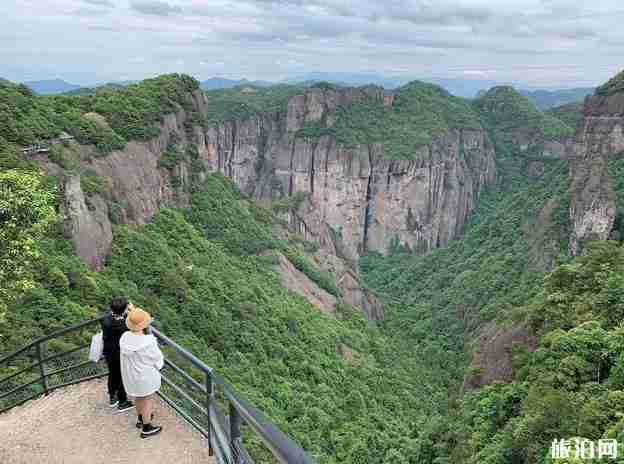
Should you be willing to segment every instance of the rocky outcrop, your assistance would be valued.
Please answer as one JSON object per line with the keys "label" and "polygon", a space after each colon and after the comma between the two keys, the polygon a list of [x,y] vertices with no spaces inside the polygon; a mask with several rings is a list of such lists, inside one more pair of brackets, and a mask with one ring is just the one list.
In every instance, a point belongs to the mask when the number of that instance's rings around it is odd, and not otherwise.
{"label": "rocky outcrop", "polygon": [[594,96],[587,99],[583,113],[584,118],[576,137],[573,154],[570,163],[571,186],[570,217],[572,227],[570,241],[570,254],[579,255],[583,248],[583,243],[589,240],[604,240],[608,238],[614,223],[616,212],[615,196],[608,173],[608,161],[610,157],[620,155],[624,150],[624,94],[616,94],[611,96]]}
{"label": "rocky outcrop", "polygon": [[276,253],[278,264],[274,267],[280,276],[282,286],[303,297],[311,304],[317,307],[323,314],[334,314],[336,309],[337,298],[321,288],[293,265],[282,253]]}
{"label": "rocky outcrop", "polygon": [[276,113],[238,121],[229,121],[207,132],[206,164],[233,179],[242,191],[259,200],[269,200],[302,192],[308,199],[288,217],[293,230],[318,243],[325,249],[354,262],[367,250],[386,253],[391,246],[401,246],[422,252],[444,246],[461,235],[465,223],[483,189],[497,180],[493,146],[483,130],[452,130],[417,151],[413,160],[390,160],[385,157],[383,144],[343,148],[331,134],[308,140],[297,135],[306,124],[322,121],[328,126],[333,124],[337,107],[371,98],[381,101],[387,106],[393,104],[394,96],[378,87],[370,86],[365,88],[333,90],[314,89],[290,99],[285,113]]}
{"label": "rocky outcrop", "polygon": [[506,328],[499,327],[493,323],[485,327],[477,342],[478,346],[473,355],[472,362],[464,381],[464,389],[474,389],[497,382],[509,382],[513,380],[515,374],[513,362],[514,355],[533,351],[536,347],[536,339],[525,326],[517,326]]}
{"label": "rocky outcrop", "polygon": [[[202,127],[189,124],[189,115],[181,108],[174,114],[166,115],[160,123],[160,136],[145,142],[129,142],[124,149],[101,157],[93,147],[79,145],[74,142],[63,148],[65,156],[80,164],[78,171],[87,172],[103,182],[103,192],[86,195],[81,186],[81,178],[78,174],[66,176],[64,170],[43,154],[36,159],[47,172],[59,178],[64,195],[63,206],[66,232],[72,239],[76,253],[95,270],[103,268],[113,240],[113,221],[124,224],[145,225],[165,205],[184,207],[189,203],[189,187],[192,174],[199,175],[200,181],[207,171],[221,171],[233,179],[244,191],[257,198],[270,198],[271,176],[265,179],[257,177],[259,154],[263,153],[260,134],[280,134],[279,127],[284,121],[267,119],[261,120],[263,126],[258,126],[258,121],[231,122],[206,132]],[[362,287],[358,277],[350,267],[335,255],[316,260],[318,266],[335,273],[343,302],[360,308],[373,321],[383,320],[383,307],[370,291]],[[334,313],[338,299],[322,289],[294,267],[283,255],[279,255],[278,269],[284,286],[300,294],[324,313]],[[182,160],[172,169],[161,167],[160,160],[173,141],[182,148],[191,144],[195,146],[207,169],[198,173],[191,173],[191,160]],[[198,91],[191,95],[193,111],[205,115],[208,110],[204,94]],[[106,124],[105,119],[93,114],[99,124]],[[219,140],[217,147],[207,141]]]}
{"label": "rocky outcrop", "polygon": [[113,238],[111,223],[109,219],[107,203],[99,194],[86,199],[80,184],[80,176],[71,176],[66,179],[64,187],[64,201],[63,205],[66,229],[70,232],[76,253],[87,263],[95,269],[99,269],[103,267],[105,259],[110,250],[110,245]]}
{"label": "rocky outcrop", "polygon": [[[174,114],[166,115],[160,123],[160,136],[145,142],[129,142],[124,149],[102,156],[91,146],[81,146],[74,142],[63,148],[62,155],[80,166],[75,171],[89,171],[103,182],[104,192],[87,196],[82,190],[80,175],[66,176],[64,170],[50,161],[48,155],[41,155],[36,158],[46,172],[59,178],[64,195],[63,210],[67,235],[72,239],[76,253],[94,269],[101,269],[110,251],[113,237],[112,230],[112,207],[115,206],[115,221],[126,224],[145,225],[164,205],[187,206],[189,199],[186,187],[190,180],[190,162],[183,160],[172,169],[161,168],[158,162],[173,140],[182,146],[193,144],[197,146],[201,155],[206,149],[204,132],[200,126],[189,127],[188,113],[181,108]],[[206,114],[207,109],[206,96],[200,91],[196,91],[189,95],[194,111]],[[105,120],[97,115],[90,115],[101,124],[106,124]],[[177,187],[173,187],[172,178],[177,178]]]}
{"label": "rocky outcrop", "polygon": [[372,292],[362,285],[358,276],[350,265],[334,253],[329,253],[321,248],[313,257],[315,264],[336,276],[336,284],[341,293],[343,302],[350,305],[357,307],[367,316],[370,321],[379,322],[384,320],[384,308],[382,303]]}

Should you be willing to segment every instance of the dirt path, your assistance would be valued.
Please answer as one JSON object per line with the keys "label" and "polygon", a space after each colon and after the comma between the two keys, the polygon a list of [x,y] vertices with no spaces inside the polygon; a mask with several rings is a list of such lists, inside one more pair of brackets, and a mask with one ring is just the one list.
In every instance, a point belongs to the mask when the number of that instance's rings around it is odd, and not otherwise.
{"label": "dirt path", "polygon": [[117,415],[108,407],[105,381],[93,381],[55,391],[48,396],[31,401],[0,416],[0,464],[110,464],[140,463],[159,464],[182,464],[191,463],[214,464],[214,460],[209,456],[207,445],[204,439],[162,402],[157,405],[156,421],[164,426],[163,432],[158,436],[142,440],[135,426],[136,414],[134,409]]}

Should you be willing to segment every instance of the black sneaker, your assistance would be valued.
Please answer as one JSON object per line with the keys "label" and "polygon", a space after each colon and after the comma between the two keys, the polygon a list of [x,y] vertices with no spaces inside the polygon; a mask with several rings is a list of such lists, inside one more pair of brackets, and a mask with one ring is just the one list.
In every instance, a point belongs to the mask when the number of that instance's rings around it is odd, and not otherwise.
{"label": "black sneaker", "polygon": [[118,406],[117,411],[119,413],[129,410],[135,407],[135,405],[129,401],[125,400],[127,401],[120,402]]}
{"label": "black sneaker", "polygon": [[117,406],[119,403],[119,402],[115,396],[111,396],[109,399],[109,407],[113,408]]}
{"label": "black sneaker", "polygon": [[[136,424],[136,428],[141,429],[143,426],[144,425],[142,415],[138,415],[137,423]],[[155,419],[154,418],[154,414],[151,414],[151,420]]]}
{"label": "black sneaker", "polygon": [[157,435],[161,432],[163,427],[157,425],[155,426],[151,424],[144,424],[142,428],[141,437],[142,438],[146,438]]}

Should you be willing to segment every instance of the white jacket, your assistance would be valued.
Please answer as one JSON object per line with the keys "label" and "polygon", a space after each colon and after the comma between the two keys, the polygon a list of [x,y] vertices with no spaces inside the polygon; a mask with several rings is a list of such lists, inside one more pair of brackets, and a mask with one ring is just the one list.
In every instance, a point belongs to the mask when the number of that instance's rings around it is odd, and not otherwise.
{"label": "white jacket", "polygon": [[161,383],[161,376],[159,370],[164,366],[164,358],[162,353],[158,346],[156,338],[152,335],[135,334],[131,332],[125,332],[120,339],[120,351],[121,371],[124,388],[129,396],[136,397],[145,397],[159,390]]}

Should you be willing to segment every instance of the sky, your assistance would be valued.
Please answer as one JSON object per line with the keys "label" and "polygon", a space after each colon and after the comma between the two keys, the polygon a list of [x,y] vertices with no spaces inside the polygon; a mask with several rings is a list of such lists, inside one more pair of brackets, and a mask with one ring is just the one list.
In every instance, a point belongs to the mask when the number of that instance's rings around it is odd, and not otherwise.
{"label": "sky", "polygon": [[536,87],[594,86],[607,80],[624,67],[624,2],[619,0],[182,0],[0,0],[0,76],[15,81],[61,78],[73,83],[85,85],[103,82],[138,79],[171,72],[188,73],[202,80],[214,76],[272,80],[278,80],[317,71],[375,73],[390,77],[486,79],[501,82],[517,82]]}

